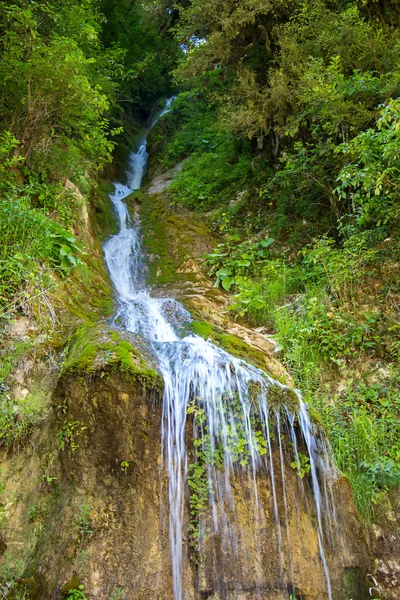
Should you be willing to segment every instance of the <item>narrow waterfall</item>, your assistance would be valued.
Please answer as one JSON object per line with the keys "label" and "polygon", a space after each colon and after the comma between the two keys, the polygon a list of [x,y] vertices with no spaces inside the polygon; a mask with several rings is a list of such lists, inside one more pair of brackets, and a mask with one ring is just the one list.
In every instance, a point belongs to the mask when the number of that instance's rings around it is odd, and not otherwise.
{"label": "narrow waterfall", "polygon": [[[133,221],[123,200],[132,190],[140,188],[147,161],[146,139],[149,129],[142,138],[137,153],[131,153],[127,175],[128,187],[117,182],[111,198],[119,221],[119,231],[104,244],[104,254],[116,293],[118,323],[128,331],[141,336],[146,341],[164,378],[162,437],[165,464],[169,478],[169,528],[174,600],[186,599],[183,575],[185,554],[200,555],[206,546],[212,559],[216,593],[228,589],[239,594],[244,580],[254,582],[255,598],[261,597],[260,565],[249,557],[261,552],[260,532],[270,531],[267,515],[272,513],[274,533],[268,543],[274,546],[277,559],[276,588],[290,590],[293,574],[285,465],[299,470],[299,487],[305,495],[306,481],[301,478],[307,471],[307,484],[312,490],[310,507],[316,527],[320,559],[326,581],[326,598],[333,599],[328,562],[329,547],[333,547],[335,535],[335,517],[331,486],[336,475],[327,443],[320,432],[315,433],[305,404],[299,392],[291,390],[257,368],[231,355],[209,341],[190,333],[191,316],[179,302],[169,298],[154,298],[146,285],[145,258],[141,245],[140,224]],[[247,534],[243,532],[237,495],[238,481],[247,498]],[[169,109],[170,101],[151,126]],[[230,578],[225,576],[227,571],[234,573]]]}

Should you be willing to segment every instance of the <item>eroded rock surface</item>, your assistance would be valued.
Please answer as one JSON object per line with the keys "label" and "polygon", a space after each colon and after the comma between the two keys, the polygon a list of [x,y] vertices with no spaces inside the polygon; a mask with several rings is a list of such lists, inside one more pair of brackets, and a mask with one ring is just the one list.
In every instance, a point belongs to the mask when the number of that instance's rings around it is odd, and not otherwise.
{"label": "eroded rock surface", "polygon": [[[24,569],[16,584],[15,594],[24,593],[30,600],[65,598],[82,584],[88,600],[108,600],[120,590],[126,600],[169,600],[173,599],[169,535],[168,487],[161,438],[163,383],[155,365],[138,339],[104,323],[79,327],[68,343],[51,400],[52,408],[28,446],[12,458],[3,460],[6,485],[4,511],[7,516],[0,541],[3,565],[11,565],[7,555],[23,557]],[[262,521],[255,523],[250,501],[252,493],[245,469],[238,469],[232,481],[236,510],[235,518],[240,525],[239,552],[234,557],[224,544],[233,534],[229,518],[217,534],[205,535],[200,546],[194,546],[190,537],[191,516],[188,486],[185,490],[185,505],[182,586],[185,590],[185,600],[288,600],[327,600],[326,578],[320,556],[309,475],[300,478],[290,459],[290,451],[284,450],[285,494],[282,482],[277,479],[276,499],[280,515],[287,513],[287,527],[283,520],[278,527],[267,473],[259,472],[256,491],[266,510]],[[144,244],[149,256],[149,272],[154,296],[178,297],[193,315],[192,330],[290,384],[290,378],[274,352],[276,344],[262,331],[254,331],[231,320],[227,311],[229,297],[214,287],[205,270],[202,256],[212,249],[214,242],[203,223],[183,211],[171,212],[162,193],[162,179],[155,183],[150,196],[134,192],[129,200],[137,218],[142,220]],[[327,554],[334,600],[363,600],[367,597],[366,576],[372,567],[348,482],[337,476],[332,492],[337,510],[334,516],[341,535],[327,545]],[[276,472],[280,472],[280,454],[276,439],[272,441],[272,457]],[[203,531],[207,531],[210,513],[205,511],[198,517]],[[188,444],[193,438],[193,421],[188,419],[186,430]],[[26,334],[23,322],[17,328],[18,335]],[[382,578],[388,563],[382,557]]]}

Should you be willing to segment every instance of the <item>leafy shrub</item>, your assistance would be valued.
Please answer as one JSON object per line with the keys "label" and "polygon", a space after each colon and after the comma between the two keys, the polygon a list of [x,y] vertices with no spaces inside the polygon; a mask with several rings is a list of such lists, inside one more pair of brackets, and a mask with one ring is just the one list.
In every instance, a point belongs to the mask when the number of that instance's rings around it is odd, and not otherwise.
{"label": "leafy shrub", "polygon": [[51,276],[50,268],[65,271],[78,264],[79,258],[77,254],[79,250],[76,240],[70,233],[57,223],[47,218],[43,211],[31,207],[27,198],[21,197],[8,197],[0,201],[0,280],[0,305],[7,307],[13,299],[16,304],[28,301],[31,296],[54,286],[54,281]]}
{"label": "leafy shrub", "polygon": [[358,226],[362,228],[383,227],[385,234],[398,228],[400,214],[398,201],[400,191],[399,184],[400,158],[398,150],[400,141],[400,98],[389,102],[380,107],[380,116],[374,127],[361,132],[348,143],[340,145],[335,151],[343,153],[347,162],[338,175],[338,185],[335,190],[340,199],[345,199],[353,206]]}
{"label": "leafy shrub", "polygon": [[392,370],[385,379],[369,384],[361,380],[349,380],[346,389],[335,398],[335,402],[325,405],[320,399],[318,407],[330,435],[337,464],[350,479],[360,513],[367,520],[371,519],[382,494],[393,486],[400,486],[400,444],[398,416],[400,408],[400,391],[398,375]]}
{"label": "leafy shrub", "polygon": [[206,262],[210,268],[209,275],[216,275],[215,287],[221,285],[227,292],[235,283],[235,278],[245,272],[250,273],[254,272],[257,266],[262,267],[264,261],[269,255],[269,248],[274,241],[273,237],[259,240],[249,240],[240,241],[240,236],[236,234],[228,234],[223,242],[219,244],[213,253],[205,255]]}

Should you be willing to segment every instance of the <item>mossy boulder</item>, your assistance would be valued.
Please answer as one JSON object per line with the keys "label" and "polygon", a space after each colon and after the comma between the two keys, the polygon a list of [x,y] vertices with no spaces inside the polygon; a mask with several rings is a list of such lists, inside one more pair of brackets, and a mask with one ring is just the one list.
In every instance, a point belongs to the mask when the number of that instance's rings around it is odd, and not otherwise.
{"label": "mossy boulder", "polygon": [[61,376],[67,376],[73,374],[85,376],[98,372],[106,373],[118,371],[131,380],[139,381],[145,388],[162,390],[163,386],[162,376],[155,370],[153,365],[149,366],[149,361],[132,343],[127,332],[115,330],[103,324],[98,324],[91,326],[82,326],[77,329],[70,339],[68,350],[61,369]]}

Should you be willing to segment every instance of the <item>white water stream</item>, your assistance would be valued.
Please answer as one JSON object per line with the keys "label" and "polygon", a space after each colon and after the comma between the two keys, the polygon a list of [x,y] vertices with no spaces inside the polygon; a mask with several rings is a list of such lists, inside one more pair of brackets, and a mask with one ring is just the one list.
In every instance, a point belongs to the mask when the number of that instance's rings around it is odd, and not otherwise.
{"label": "white water stream", "polygon": [[[119,231],[104,244],[104,254],[114,287],[118,304],[117,320],[128,331],[143,337],[155,358],[164,380],[163,419],[162,427],[164,458],[169,477],[169,524],[174,600],[184,600],[186,596],[183,582],[184,554],[183,539],[189,537],[198,551],[206,539],[221,539],[215,553],[216,570],[224,571],[224,556],[239,557],[245,547],[236,514],[235,497],[231,484],[235,477],[245,477],[251,492],[250,500],[255,540],[268,512],[274,515],[276,530],[276,551],[280,567],[276,577],[278,582],[290,582],[292,566],[282,436],[292,443],[292,458],[300,467],[299,446],[307,450],[313,496],[320,557],[326,580],[327,597],[332,600],[331,584],[325,550],[327,544],[326,533],[331,525],[332,506],[329,481],[333,471],[328,450],[319,437],[315,437],[306,407],[297,391],[297,401],[283,407],[269,401],[270,390],[283,390],[283,385],[256,368],[229,354],[209,341],[189,333],[191,317],[181,304],[172,299],[153,297],[145,282],[145,259],[141,245],[140,224],[133,221],[123,200],[132,190],[140,188],[147,161],[146,137],[149,130],[170,107],[170,100],[142,138],[138,151],[131,154],[127,173],[128,187],[117,182],[111,198],[118,218]],[[197,516],[188,535],[184,517],[189,482],[191,489],[200,499],[194,510]],[[261,482],[270,487],[271,506],[265,506],[260,493],[259,473],[265,474]],[[192,422],[194,442],[188,443],[188,426]],[[203,504],[207,505],[209,520],[202,519]],[[278,489],[283,489],[283,502],[279,510]],[[240,591],[240,573],[235,582],[229,584]],[[282,556],[284,546],[287,556]]]}

